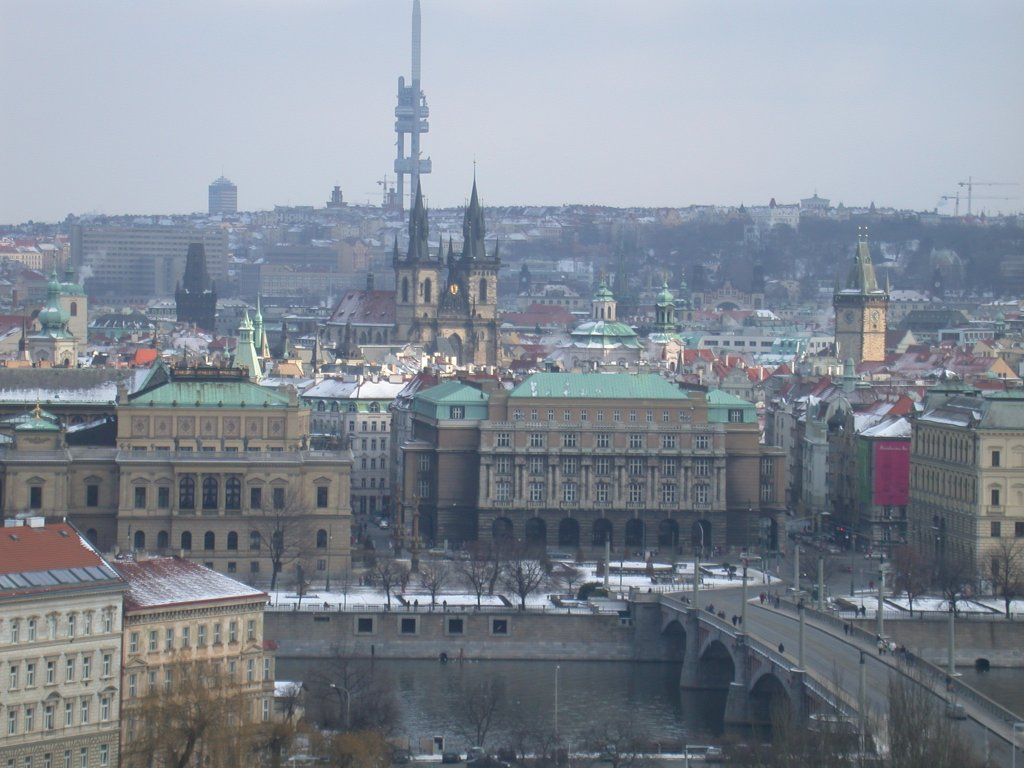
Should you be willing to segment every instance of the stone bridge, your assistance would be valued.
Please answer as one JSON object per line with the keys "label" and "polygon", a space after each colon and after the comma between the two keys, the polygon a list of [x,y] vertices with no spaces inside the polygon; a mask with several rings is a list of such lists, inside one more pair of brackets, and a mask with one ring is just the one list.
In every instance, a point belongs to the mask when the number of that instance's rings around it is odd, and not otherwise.
{"label": "stone bridge", "polygon": [[681,642],[683,663],[680,684],[683,688],[728,691],[724,718],[725,724],[770,725],[773,708],[780,706],[786,707],[792,715],[801,720],[816,711],[853,715],[852,705],[785,654],[747,634],[741,629],[707,611],[696,609],[676,596],[660,595],[662,636],[675,646]]}

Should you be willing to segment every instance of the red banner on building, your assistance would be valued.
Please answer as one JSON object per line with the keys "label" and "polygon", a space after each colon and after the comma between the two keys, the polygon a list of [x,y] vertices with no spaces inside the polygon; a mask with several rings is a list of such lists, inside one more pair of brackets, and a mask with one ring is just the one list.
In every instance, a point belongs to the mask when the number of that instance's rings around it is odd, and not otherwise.
{"label": "red banner on building", "polygon": [[901,440],[897,441],[874,441],[874,464],[872,496],[872,504],[882,506],[903,506],[908,505],[910,456],[910,440]]}

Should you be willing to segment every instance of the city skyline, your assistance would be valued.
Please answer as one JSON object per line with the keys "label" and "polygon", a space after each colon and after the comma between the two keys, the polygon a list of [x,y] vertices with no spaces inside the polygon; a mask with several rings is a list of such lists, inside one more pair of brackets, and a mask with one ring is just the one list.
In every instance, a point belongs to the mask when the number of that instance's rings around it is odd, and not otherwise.
{"label": "city skyline", "polygon": [[[1024,106],[1012,94],[1024,91],[1024,55],[1014,43],[1024,20],[1024,8],[995,1],[971,8],[915,3],[892,8],[881,5],[743,4],[724,11],[709,4],[523,4],[425,3],[423,9],[423,86],[436,110],[425,149],[437,165],[424,190],[432,207],[463,205],[475,158],[485,205],[584,203],[630,206],[791,202],[815,192],[848,205],[882,204],[931,210],[965,178],[1024,182],[1024,157],[1013,139],[1024,129]],[[35,118],[12,121],[4,135],[9,183],[0,195],[0,222],[61,219],[68,213],[184,213],[204,210],[206,185],[222,172],[239,186],[239,209],[256,210],[279,204],[323,205],[335,183],[351,203],[380,202],[379,179],[392,173],[394,85],[408,69],[410,1],[381,3],[198,3],[139,8],[113,3],[8,6],[3,13],[13,38],[0,57],[15,77],[0,84],[0,98]],[[976,191],[975,210],[1021,210],[1021,200],[979,200],[983,195],[1020,196],[1022,189]]]}

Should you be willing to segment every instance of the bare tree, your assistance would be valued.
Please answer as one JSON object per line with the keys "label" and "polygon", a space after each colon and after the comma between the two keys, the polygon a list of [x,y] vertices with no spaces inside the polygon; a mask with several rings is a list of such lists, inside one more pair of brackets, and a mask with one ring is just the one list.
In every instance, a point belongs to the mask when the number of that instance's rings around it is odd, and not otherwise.
{"label": "bare tree", "polygon": [[271,575],[270,592],[276,591],[278,576],[286,566],[305,557],[315,542],[313,527],[308,518],[308,511],[299,501],[297,494],[289,494],[281,504],[278,499],[271,500],[270,508],[252,510],[252,530],[258,539],[261,553],[266,552],[271,564]]}
{"label": "bare tree", "polygon": [[937,564],[935,582],[955,613],[957,612],[957,603],[965,594],[972,584],[972,573],[966,561],[944,554],[939,560]]}
{"label": "bare tree", "polygon": [[128,737],[124,763],[131,768],[160,764],[177,768],[185,768],[201,758],[204,765],[226,766],[244,763],[247,755],[257,748],[259,724],[252,722],[251,695],[236,681],[225,676],[217,666],[204,662],[175,665],[165,668],[166,685],[151,688],[142,700],[127,702],[124,715],[128,723]]}
{"label": "bare tree", "polygon": [[1010,618],[1012,600],[1024,593],[1024,547],[1019,539],[1000,539],[998,544],[989,551],[991,559],[993,595],[1003,598],[1006,618]]}
{"label": "bare tree", "polygon": [[943,713],[944,704],[925,686],[903,676],[891,675],[889,683],[889,697],[888,734],[890,751],[889,764],[895,768],[968,768],[979,765],[964,735]]}
{"label": "bare tree", "polygon": [[469,558],[459,562],[459,573],[476,596],[476,606],[480,608],[480,600],[484,593],[491,595],[495,594],[495,590],[502,573],[502,561],[500,555],[501,549],[494,545],[488,545],[477,543],[469,548]]}
{"label": "bare tree", "polygon": [[580,584],[584,576],[584,572],[570,563],[558,563],[553,566],[552,574],[557,583],[565,587],[571,595],[575,595],[576,590],[576,586]]}
{"label": "bare tree", "polygon": [[387,557],[376,557],[372,564],[370,574],[373,581],[385,591],[388,609],[390,609],[393,593],[403,582],[407,583],[409,570],[403,563]]}
{"label": "bare tree", "polygon": [[502,571],[502,581],[506,588],[519,598],[520,610],[525,610],[527,597],[537,590],[545,581],[547,577],[547,572],[542,561],[538,559],[524,546],[514,546],[509,548],[504,560]]}
{"label": "bare tree", "polygon": [[589,732],[585,739],[586,743],[585,750],[597,756],[597,761],[610,764],[612,768],[637,768],[648,765],[650,761],[646,753],[649,739],[634,715],[630,714],[623,717],[610,720],[598,725]]}
{"label": "bare tree", "polygon": [[928,562],[920,552],[907,545],[902,545],[894,551],[895,585],[896,590],[905,593],[908,599],[911,617],[913,615],[914,600],[926,592],[930,583],[930,567]]}
{"label": "bare tree", "polygon": [[450,575],[450,568],[446,562],[439,560],[435,560],[420,565],[420,583],[429,592],[431,599],[431,607],[435,607],[438,594],[443,590],[449,579]]}
{"label": "bare tree", "polygon": [[461,713],[466,726],[466,738],[474,738],[474,746],[483,746],[491,726],[505,699],[504,690],[497,678],[492,676],[480,681],[467,684],[462,693],[460,704]]}
{"label": "bare tree", "polygon": [[368,730],[390,735],[399,722],[399,713],[393,687],[385,676],[363,661],[350,658],[336,648],[331,656],[320,665],[317,672],[308,683],[311,713],[321,724],[352,730]]}

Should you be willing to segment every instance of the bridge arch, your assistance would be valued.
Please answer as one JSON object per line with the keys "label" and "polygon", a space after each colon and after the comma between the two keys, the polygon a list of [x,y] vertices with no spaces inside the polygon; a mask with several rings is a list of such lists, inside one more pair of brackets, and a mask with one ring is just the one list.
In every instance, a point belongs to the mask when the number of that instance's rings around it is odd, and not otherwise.
{"label": "bridge arch", "polygon": [[665,647],[667,660],[678,661],[684,659],[688,639],[686,631],[681,622],[677,619],[671,619],[665,623],[662,629],[661,636]]}
{"label": "bridge arch", "polygon": [[774,672],[766,671],[753,680],[749,693],[750,701],[750,707],[749,711],[751,722],[757,725],[770,725],[776,722],[781,718],[793,717],[797,711],[796,704],[793,700],[790,690]]}
{"label": "bridge arch", "polygon": [[701,650],[699,657],[699,678],[701,687],[727,689],[736,679],[737,666],[732,654],[726,645],[720,640],[712,637]]}

